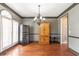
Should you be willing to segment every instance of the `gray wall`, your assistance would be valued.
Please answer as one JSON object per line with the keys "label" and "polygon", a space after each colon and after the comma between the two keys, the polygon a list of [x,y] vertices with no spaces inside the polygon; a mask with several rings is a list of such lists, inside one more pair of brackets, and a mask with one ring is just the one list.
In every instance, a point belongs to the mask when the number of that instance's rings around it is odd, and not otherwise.
{"label": "gray wall", "polygon": [[[72,36],[79,37],[79,4],[76,6],[68,12],[68,16],[69,24],[69,35]],[[69,48],[70,48],[79,53],[79,45],[78,47],[79,43],[79,38],[69,37],[68,41],[69,39]]]}
{"label": "gray wall", "polygon": [[[30,33],[34,34],[30,36],[32,36],[32,41],[38,41],[39,39],[39,25],[38,25],[35,23],[33,21],[34,18],[24,18],[23,20],[23,24],[26,25],[30,25]],[[58,20],[55,18],[45,18],[48,19],[50,22],[50,27],[51,29],[50,30],[52,35],[57,34],[58,34]]]}
{"label": "gray wall", "polygon": [[31,33],[30,37],[31,36],[30,40],[33,41],[38,41],[39,37],[38,32],[39,34],[39,29],[38,28],[39,26],[35,23],[33,22],[33,18],[27,18],[23,19],[23,24],[25,25],[29,25],[30,27],[30,35]]}
{"label": "gray wall", "polygon": [[[66,12],[58,18],[58,33],[61,33],[60,26],[60,21],[61,17],[67,14],[68,14],[68,47],[75,51],[79,53],[79,46],[78,48],[79,42],[79,4],[77,5],[68,11]],[[60,38],[60,42],[61,44],[61,40]],[[60,36],[61,36],[61,35],[60,34]],[[70,37],[71,36],[73,37]],[[76,37],[77,37],[77,38],[76,39]]]}

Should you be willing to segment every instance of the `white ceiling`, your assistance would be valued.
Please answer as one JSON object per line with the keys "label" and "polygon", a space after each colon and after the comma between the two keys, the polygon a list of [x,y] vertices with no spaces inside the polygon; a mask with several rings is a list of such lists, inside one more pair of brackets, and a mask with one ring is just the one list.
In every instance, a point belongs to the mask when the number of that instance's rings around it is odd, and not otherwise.
{"label": "white ceiling", "polygon": [[[43,3],[45,4],[40,4],[41,8],[40,6],[40,12],[41,16],[48,17],[55,17],[59,16],[62,12],[72,5],[72,3]],[[7,7],[8,6],[12,9],[17,13],[23,17],[34,17],[38,15],[38,4],[32,3],[6,3]]]}

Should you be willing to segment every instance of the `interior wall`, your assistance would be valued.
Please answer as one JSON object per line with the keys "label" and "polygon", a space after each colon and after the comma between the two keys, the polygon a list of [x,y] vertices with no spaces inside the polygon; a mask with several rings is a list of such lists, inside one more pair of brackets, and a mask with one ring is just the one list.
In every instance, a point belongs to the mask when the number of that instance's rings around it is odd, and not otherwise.
{"label": "interior wall", "polygon": [[[60,18],[65,15],[68,14],[68,47],[73,50],[77,52],[78,54],[79,52],[79,46],[78,48],[79,42],[79,31],[78,33],[79,29],[79,4],[77,4],[77,5],[68,11],[64,13],[64,14],[59,17],[58,18],[58,32],[59,34],[61,30],[60,29]],[[61,40],[60,38],[60,40],[59,43]],[[60,35],[61,35],[61,34],[60,33]]]}
{"label": "interior wall", "polygon": [[39,26],[37,24],[33,22],[33,18],[24,18],[23,21],[24,26],[25,25],[29,25],[30,27],[30,37],[31,35],[30,40],[33,41],[38,41],[39,37],[39,32],[38,34],[39,30],[38,28]]}
{"label": "interior wall", "polygon": [[69,40],[68,38],[69,42],[69,48],[70,48],[79,53],[79,45],[78,47],[79,43],[79,3],[78,5],[74,7],[74,8],[69,11],[68,16],[68,18],[69,22],[68,20],[69,25],[68,23],[69,27],[69,34],[68,32],[69,36]]}
{"label": "interior wall", "polygon": [[[39,41],[39,25],[38,25],[35,23],[33,21],[34,18],[24,18],[23,20],[23,24],[26,25],[30,25],[30,33],[32,33],[32,34],[31,37],[32,35],[31,40],[34,41]],[[58,34],[58,20],[55,18],[45,18],[48,19],[50,22],[50,28],[51,36],[53,36],[57,34]]]}

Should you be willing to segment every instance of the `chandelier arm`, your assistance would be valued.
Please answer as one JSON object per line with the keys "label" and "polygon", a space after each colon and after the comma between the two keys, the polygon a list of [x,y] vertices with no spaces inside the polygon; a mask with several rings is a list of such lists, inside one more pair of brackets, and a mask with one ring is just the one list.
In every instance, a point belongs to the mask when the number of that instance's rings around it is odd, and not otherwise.
{"label": "chandelier arm", "polygon": [[38,18],[40,18],[40,5],[38,5]]}

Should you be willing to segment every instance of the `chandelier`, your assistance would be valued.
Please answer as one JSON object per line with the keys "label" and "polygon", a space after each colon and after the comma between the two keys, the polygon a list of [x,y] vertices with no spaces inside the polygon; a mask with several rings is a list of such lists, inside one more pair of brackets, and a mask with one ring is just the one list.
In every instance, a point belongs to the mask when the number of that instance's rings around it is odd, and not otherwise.
{"label": "chandelier", "polygon": [[34,22],[38,24],[39,26],[41,23],[41,22],[45,21],[45,18],[40,15],[40,5],[38,5],[38,16],[34,18]]}

